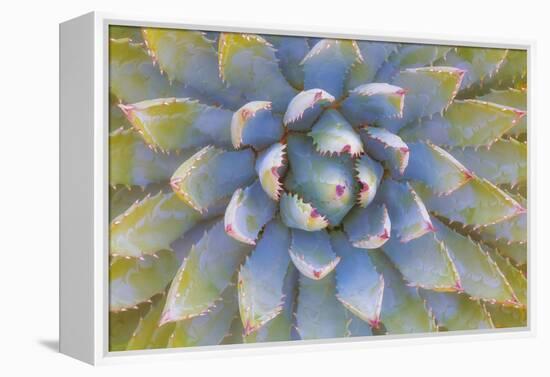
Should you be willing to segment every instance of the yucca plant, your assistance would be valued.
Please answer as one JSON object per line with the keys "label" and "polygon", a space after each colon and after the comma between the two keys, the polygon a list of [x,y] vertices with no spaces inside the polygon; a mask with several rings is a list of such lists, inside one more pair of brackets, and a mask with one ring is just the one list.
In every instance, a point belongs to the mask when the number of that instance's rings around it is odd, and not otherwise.
{"label": "yucca plant", "polygon": [[526,326],[527,214],[526,56],[525,51],[194,31],[112,27],[109,53],[111,106],[110,121],[110,350],[121,350],[463,330]]}

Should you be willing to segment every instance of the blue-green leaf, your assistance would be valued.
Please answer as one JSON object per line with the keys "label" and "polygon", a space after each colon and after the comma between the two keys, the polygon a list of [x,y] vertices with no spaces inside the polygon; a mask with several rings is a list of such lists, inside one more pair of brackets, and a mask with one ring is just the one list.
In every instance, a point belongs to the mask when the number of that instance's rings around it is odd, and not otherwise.
{"label": "blue-green leaf", "polygon": [[296,195],[284,193],[281,198],[280,205],[280,212],[282,221],[289,227],[309,231],[317,231],[325,228],[328,226],[328,222],[324,216],[320,215],[318,211],[310,204],[305,202]]}
{"label": "blue-green leaf", "polygon": [[170,183],[175,193],[185,202],[197,211],[202,212],[220,200],[230,195],[238,188],[246,185],[251,182],[254,176],[254,154],[250,149],[234,152],[228,152],[208,145],[199,151],[183,163],[173,174]]}
{"label": "blue-green leaf", "polygon": [[143,45],[139,43],[135,43],[127,39],[111,39],[109,42],[109,90],[120,102],[129,103],[155,98],[171,96],[175,95],[176,88],[170,86],[168,80],[159,72],[158,68],[154,66]]}
{"label": "blue-green leaf", "polygon": [[160,98],[127,105],[120,105],[130,122],[147,144],[162,151],[169,151],[197,147],[202,147],[209,144],[226,147],[231,146],[231,133],[230,128],[232,112],[218,108],[208,106],[187,98]]}
{"label": "blue-green leaf", "polygon": [[109,156],[110,160],[109,173],[109,184],[114,185],[122,184],[130,186],[134,185],[143,187],[149,184],[169,179],[174,170],[184,161],[194,153],[194,150],[187,150],[177,154],[168,154],[170,155],[155,153],[150,146],[149,148],[134,130],[121,128],[109,134]]}
{"label": "blue-green leaf", "polygon": [[304,85],[304,89],[320,88],[327,91],[337,98],[342,97],[346,75],[354,64],[362,62],[362,56],[356,42],[352,40],[343,40],[323,39],[316,43],[305,57],[301,63],[305,72]]}
{"label": "blue-green leaf", "polygon": [[280,181],[280,177],[284,172],[285,168],[284,163],[285,149],[286,145],[279,143],[275,143],[264,151],[259,154],[256,161],[255,169],[263,189],[275,201],[279,200],[279,197],[282,189],[282,185]]}
{"label": "blue-green leaf", "polygon": [[246,104],[234,113],[231,123],[231,137],[233,146],[237,149],[244,145],[249,145],[257,149],[262,149],[278,141],[283,136],[283,129],[281,117],[272,113],[271,108],[271,103],[266,101],[254,101]]}
{"label": "blue-green leaf", "polygon": [[457,221],[463,224],[472,225],[475,227],[485,226],[497,223],[521,214],[526,211],[517,201],[500,189],[488,181],[474,176],[471,180],[452,193],[444,197],[435,195],[424,184],[414,183],[415,189],[422,199],[428,209],[452,221]]}
{"label": "blue-green leaf", "polygon": [[204,95],[216,102],[232,108],[238,107],[242,101],[238,92],[225,86],[219,76],[218,67],[217,52],[213,41],[207,38],[204,32],[191,30],[186,30],[155,28],[142,28],[145,43],[154,62],[158,64],[161,72],[165,72],[170,82],[176,80]]}
{"label": "blue-green leaf", "polygon": [[368,127],[363,127],[364,132],[361,133],[362,138],[369,155],[380,161],[384,161],[391,170],[394,175],[399,176],[403,174],[407,166],[409,158],[409,149],[406,143],[398,136],[382,128]]}
{"label": "blue-green leaf", "polygon": [[301,131],[305,131],[310,129],[314,122],[319,116],[325,107],[334,101],[335,99],[332,95],[321,89],[315,88],[298,93],[290,102],[283,118],[283,122],[290,130]]}
{"label": "blue-green leaf", "polygon": [[296,229],[292,229],[292,240],[289,252],[291,258],[295,266],[303,275],[315,280],[321,280],[331,272],[340,261],[340,257],[335,255],[330,243],[330,239],[327,232],[324,229],[316,232],[310,232]]}
{"label": "blue-green leaf", "polygon": [[307,135],[312,138],[318,152],[322,154],[336,154],[347,153],[352,156],[356,156],[363,152],[363,145],[360,137],[353,128],[341,114],[335,110],[331,109],[324,112]]}
{"label": "blue-green leaf", "polygon": [[[494,90],[478,98],[480,100],[495,103],[525,111],[527,110],[527,89],[523,88],[517,89],[513,88],[509,88],[504,90]],[[515,136],[527,132],[527,116],[523,116],[519,121],[517,125],[508,130],[505,134]]]}
{"label": "blue-green leaf", "polygon": [[161,249],[170,249],[170,245],[198,222],[201,216],[189,206],[184,203],[174,194],[161,192],[153,196],[148,195],[140,201],[135,202],[132,206],[112,220],[110,227],[110,256],[140,257],[154,254]]}
{"label": "blue-green leaf", "polygon": [[456,100],[449,107],[443,116],[437,115],[430,119],[427,118],[416,124],[401,130],[400,135],[405,141],[428,140],[438,145],[442,145],[462,147],[469,147],[489,146],[499,139],[505,133],[518,124],[525,112],[521,110],[479,100],[466,100],[462,101]]}
{"label": "blue-green leaf", "polygon": [[437,146],[428,142],[424,143],[418,142],[407,143],[410,151],[409,162],[403,176],[405,178],[419,181],[424,183],[434,192],[439,195],[448,195],[469,181],[472,177],[471,171],[464,166],[459,161],[465,162],[457,155],[458,160],[448,152]]}
{"label": "blue-green leaf", "polygon": [[360,85],[374,81],[374,77],[379,69],[388,58],[397,48],[395,43],[389,43],[370,41],[356,41],[364,61],[357,63],[352,66],[346,81],[346,89],[350,90]]}
{"label": "blue-green leaf", "polygon": [[462,290],[459,276],[457,271],[444,244],[436,239],[434,233],[430,233],[405,243],[392,239],[383,245],[383,250],[390,259],[399,270],[409,285],[432,290],[443,291],[447,291]]}
{"label": "blue-green leaf", "polygon": [[447,65],[463,69],[465,73],[461,86],[461,90],[471,87],[473,85],[483,85],[483,83],[497,72],[506,58],[508,51],[504,49],[497,49],[473,47],[459,47],[445,56],[443,62]]}
{"label": "blue-green leaf", "polygon": [[406,182],[400,182],[389,179],[385,179],[382,183],[379,189],[379,194],[376,200],[386,204],[392,224],[392,237],[396,237],[402,242],[408,242],[425,234],[434,231],[430,217],[423,202],[412,187]]}
{"label": "blue-green leaf", "polygon": [[385,118],[400,118],[403,114],[405,91],[399,87],[385,83],[370,83],[361,85],[350,91],[348,96],[342,103],[341,110],[345,117],[355,126],[361,126],[373,123]]}
{"label": "blue-green leaf", "polygon": [[256,182],[244,189],[239,188],[234,192],[225,212],[224,224],[227,234],[239,241],[252,245],[255,245],[259,233],[265,224],[273,218],[276,210],[276,204],[263,190],[259,181],[254,181]]}
{"label": "blue-green leaf", "polygon": [[291,168],[286,177],[285,185],[288,190],[299,195],[305,202],[309,202],[322,215],[326,217],[330,224],[337,225],[353,206],[356,199],[357,186],[354,179],[353,163],[349,156],[345,155],[337,156],[322,156],[317,153],[310,138],[302,135],[290,135],[288,139],[288,155]]}
{"label": "blue-green leaf", "polygon": [[366,154],[356,160],[355,169],[357,173],[357,179],[360,186],[358,197],[358,204],[362,207],[367,207],[374,199],[384,172],[382,166],[377,162],[372,159]]}
{"label": "blue-green leaf", "polygon": [[427,302],[435,317],[437,323],[439,327],[449,331],[462,330],[490,329],[494,327],[489,314],[485,308],[478,300],[474,300],[462,293],[441,292],[437,292],[426,290],[422,290],[421,295]]}
{"label": "blue-green leaf", "polygon": [[389,334],[405,334],[429,332],[436,331],[436,325],[432,316],[425,306],[423,299],[419,295],[418,288],[410,287],[406,284],[399,272],[388,259],[384,253],[376,252],[371,252],[369,254],[378,272],[382,274],[384,281],[384,295],[382,303],[381,316],[381,320],[385,328]]}
{"label": "blue-green leaf", "polygon": [[193,246],[191,251],[180,267],[170,287],[160,324],[191,318],[206,313],[215,306],[223,291],[229,286],[233,275],[251,249],[249,246],[235,240],[227,235],[224,229],[223,221],[220,221],[207,232],[197,244]]}
{"label": "blue-green leaf", "polygon": [[337,298],[347,309],[364,321],[366,321],[373,327],[377,328],[380,320],[380,313],[382,304],[384,287],[384,279],[376,270],[369,257],[367,251],[353,247],[343,232],[336,232],[331,234],[331,240],[332,246],[336,253],[342,258],[336,269],[336,278]]}
{"label": "blue-green leaf", "polygon": [[301,338],[305,340],[310,339],[339,338],[344,337],[348,335],[348,324],[349,320],[345,309],[336,298],[336,288],[335,275],[331,274],[324,279],[318,280],[313,280],[301,275],[299,281],[299,287],[298,302],[296,314],[297,326],[297,330]]}
{"label": "blue-green leaf", "polygon": [[406,92],[404,103],[403,117],[398,119],[383,119],[379,121],[379,125],[393,132],[397,131],[415,120],[441,112],[451,104],[460,86],[464,71],[456,68],[448,67],[423,67],[419,68],[411,68],[400,72],[395,78],[392,84],[403,88]]}
{"label": "blue-green leaf", "polygon": [[514,303],[518,301],[509,283],[505,278],[501,271],[493,260],[481,247],[481,246],[470,239],[459,234],[449,228],[439,221],[434,220],[434,224],[437,230],[436,237],[445,244],[460,276],[461,285],[464,291],[469,294],[472,298],[490,301]]}
{"label": "blue-green leaf", "polygon": [[234,286],[230,286],[225,289],[220,299],[212,309],[204,315],[177,322],[168,342],[167,347],[171,348],[178,347],[190,347],[210,345],[217,345],[222,341],[228,332],[234,317],[237,313],[237,307],[236,290]]}
{"label": "blue-green leaf", "polygon": [[283,285],[290,261],[288,251],[290,247],[290,232],[280,221],[271,221],[266,227],[261,238],[256,247],[239,271],[238,286],[239,308],[245,336],[255,331],[280,314],[283,308]]}
{"label": "blue-green leaf", "polygon": [[109,273],[109,288],[110,292],[109,301],[109,309],[113,311],[118,311],[131,308],[149,299],[154,295],[163,291],[173,278],[177,269],[177,261],[174,253],[167,250],[161,250],[155,256],[147,255],[141,258],[134,258],[116,257],[110,262]]}
{"label": "blue-green leaf", "polygon": [[479,176],[488,180],[495,184],[509,184],[513,186],[527,181],[527,145],[513,139],[503,140],[501,139],[486,148],[477,148],[473,147],[461,148],[451,148],[450,153]]}
{"label": "blue-green leaf", "polygon": [[355,207],[346,217],[343,223],[344,229],[353,245],[357,248],[368,249],[374,249],[380,247],[390,239],[391,229],[391,224],[386,205],[374,203],[365,208]]}
{"label": "blue-green leaf", "polygon": [[307,54],[309,50],[309,47],[306,38],[291,36],[282,36],[268,35],[270,36],[265,36],[266,40],[276,48],[275,54],[279,62],[279,66],[285,77],[292,86],[297,89],[302,89],[304,84],[304,73],[300,63]]}
{"label": "blue-green leaf", "polygon": [[241,90],[248,101],[270,101],[275,112],[281,113],[285,111],[288,103],[296,93],[286,80],[280,71],[273,47],[263,38],[257,35],[233,33],[222,33],[219,39],[218,57],[219,71],[222,79],[231,88]]}

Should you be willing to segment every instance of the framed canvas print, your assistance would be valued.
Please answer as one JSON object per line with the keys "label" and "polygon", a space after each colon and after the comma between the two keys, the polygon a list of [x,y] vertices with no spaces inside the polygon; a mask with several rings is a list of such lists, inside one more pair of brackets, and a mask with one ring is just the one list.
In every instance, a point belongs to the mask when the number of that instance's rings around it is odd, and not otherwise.
{"label": "framed canvas print", "polygon": [[392,341],[430,336],[489,336],[530,331],[528,212],[528,144],[529,44],[436,40],[315,30],[274,30],[231,25],[196,25],[106,16],[94,13],[61,24],[61,351],[90,363],[173,354],[291,348],[331,344],[367,344],[374,339]]}

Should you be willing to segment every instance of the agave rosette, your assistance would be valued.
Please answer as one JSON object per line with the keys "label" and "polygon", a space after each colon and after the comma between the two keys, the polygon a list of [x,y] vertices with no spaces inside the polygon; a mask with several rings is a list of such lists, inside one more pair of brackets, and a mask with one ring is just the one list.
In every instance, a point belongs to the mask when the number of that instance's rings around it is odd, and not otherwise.
{"label": "agave rosette", "polygon": [[214,344],[326,338],[526,326],[526,64],[524,51],[193,31],[120,27],[111,29],[110,56],[111,128],[110,333],[112,350],[194,346]]}

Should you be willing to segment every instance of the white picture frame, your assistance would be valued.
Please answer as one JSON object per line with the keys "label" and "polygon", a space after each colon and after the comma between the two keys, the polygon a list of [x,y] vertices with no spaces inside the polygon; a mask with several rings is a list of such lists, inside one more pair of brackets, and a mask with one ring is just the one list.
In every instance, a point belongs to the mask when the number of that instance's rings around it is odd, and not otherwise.
{"label": "white picture frame", "polygon": [[[332,30],[313,28],[227,23],[214,24],[153,18],[149,19],[93,12],[60,24],[60,343],[60,352],[91,364],[144,361],[155,359],[214,357],[239,354],[287,353],[302,350],[343,349],[398,344],[478,340],[485,337],[502,338],[534,336],[534,269],[530,269],[528,276],[528,327],[519,329],[496,329],[413,335],[355,338],[243,345],[232,345],[140,351],[108,352],[108,110],[108,25],[148,26],[215,31],[247,32],[305,36],[313,36],[468,46],[523,49],[527,51],[529,72],[528,79],[528,106],[530,110],[533,77],[532,58],[535,46],[533,41],[489,40],[482,38],[455,38],[427,36],[414,33],[388,35],[384,33],[342,29]],[[534,143],[530,143],[528,156],[529,182],[528,204],[530,225],[535,215],[532,160]],[[534,266],[533,243],[528,241],[528,266]],[[528,122],[529,138],[537,137],[530,116]],[[528,239],[532,239],[531,231],[532,227],[528,225]]]}

